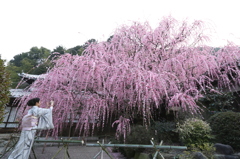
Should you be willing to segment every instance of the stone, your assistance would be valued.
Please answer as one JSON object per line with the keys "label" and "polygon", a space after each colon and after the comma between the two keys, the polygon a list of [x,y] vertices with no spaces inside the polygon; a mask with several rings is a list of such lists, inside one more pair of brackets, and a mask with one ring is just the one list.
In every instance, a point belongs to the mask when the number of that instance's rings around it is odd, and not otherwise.
{"label": "stone", "polygon": [[203,153],[199,152],[195,152],[193,155],[193,159],[208,159]]}
{"label": "stone", "polygon": [[236,153],[233,155],[239,156],[240,159],[240,152],[237,153]]}
{"label": "stone", "polygon": [[215,154],[213,157],[213,159],[240,159],[239,156],[233,155],[227,155]]}
{"label": "stone", "polygon": [[232,155],[234,152],[233,148],[229,145],[221,144],[222,143],[217,143],[213,146],[216,148],[216,153],[221,154],[228,155]]}

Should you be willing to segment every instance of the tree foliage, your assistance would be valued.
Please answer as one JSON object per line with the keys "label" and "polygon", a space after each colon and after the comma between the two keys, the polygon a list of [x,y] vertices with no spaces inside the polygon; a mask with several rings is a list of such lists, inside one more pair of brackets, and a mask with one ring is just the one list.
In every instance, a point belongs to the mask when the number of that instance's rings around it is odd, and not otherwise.
{"label": "tree foliage", "polygon": [[53,53],[56,52],[60,54],[64,54],[66,52],[66,48],[63,47],[63,46],[60,46],[56,47],[53,51]]}
{"label": "tree foliage", "polygon": [[212,129],[213,133],[215,137],[215,142],[217,142],[225,144],[230,145],[235,149],[240,149],[240,113],[228,111],[229,112],[221,112],[214,115],[210,117],[211,118],[207,121],[209,122]]}
{"label": "tree foliage", "polygon": [[238,97],[232,92],[226,92],[228,93],[220,92],[210,92],[208,91],[204,97],[199,99],[198,102],[203,105],[206,109],[206,111],[215,112],[215,111],[219,112],[228,111],[236,111],[237,109],[235,105],[234,107],[234,102],[236,101],[236,97]]}
{"label": "tree foliage", "polygon": [[48,60],[47,59],[50,55],[50,50],[47,49],[43,47],[40,48],[36,47],[32,47],[30,50],[30,51],[16,55],[8,64],[7,66],[7,70],[10,72],[10,75],[12,83],[11,87],[14,88],[15,88],[21,79],[18,75],[18,73],[22,73],[23,72],[28,73],[35,74],[39,75],[40,74],[46,73],[48,68],[49,68],[50,63],[46,61]]}
{"label": "tree foliage", "polygon": [[67,50],[67,53],[69,53],[73,55],[82,55],[83,51],[84,51],[84,47],[81,45],[77,45],[79,46],[76,46]]}
{"label": "tree foliage", "polygon": [[10,83],[9,74],[6,70],[5,66],[4,65],[4,60],[1,59],[1,55],[0,58],[0,82],[1,80],[0,85],[0,91],[1,89],[0,94],[0,124],[3,120],[4,110],[5,106],[9,101],[9,96],[10,92],[9,91]]}
{"label": "tree foliage", "polygon": [[[168,17],[163,19],[154,30],[148,23],[140,23],[136,22],[129,26],[123,26],[116,30],[110,41],[96,43],[92,43],[87,47],[82,56],[73,56],[69,54],[65,54],[55,61],[55,65],[48,73],[44,80],[38,80],[31,86],[36,89],[28,96],[22,98],[20,107],[23,108],[26,104],[27,100],[37,96],[41,98],[44,105],[53,98],[56,105],[53,113],[55,127],[54,132],[56,136],[62,129],[65,122],[76,122],[76,130],[84,131],[87,134],[96,127],[104,127],[113,116],[118,117],[122,117],[132,120],[137,115],[141,115],[143,119],[143,123],[147,125],[154,115],[158,116],[156,109],[165,108],[168,110],[177,109],[191,113],[199,113],[200,109],[196,102],[204,93],[208,89],[214,90],[215,87],[232,89],[239,84],[240,74],[238,67],[238,61],[240,54],[239,48],[230,44],[215,52],[212,47],[204,46],[202,42],[208,38],[202,34],[203,30],[203,24],[200,20],[189,24],[187,21],[179,22],[171,17]],[[96,118],[99,122],[94,122]]]}

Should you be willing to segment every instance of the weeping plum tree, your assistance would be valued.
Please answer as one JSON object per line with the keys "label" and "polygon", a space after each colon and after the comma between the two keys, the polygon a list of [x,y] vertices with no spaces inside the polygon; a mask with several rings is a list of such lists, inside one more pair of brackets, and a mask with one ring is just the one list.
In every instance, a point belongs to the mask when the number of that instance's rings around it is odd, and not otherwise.
{"label": "weeping plum tree", "polygon": [[136,22],[129,26],[123,26],[116,30],[111,40],[105,42],[93,43],[87,47],[82,56],[73,56],[69,54],[63,55],[55,61],[55,66],[50,70],[44,79],[38,79],[30,88],[31,94],[22,98],[20,102],[20,115],[24,114],[25,107],[27,100],[37,96],[41,98],[42,105],[46,105],[52,98],[55,102],[53,113],[55,128],[52,135],[56,135],[62,130],[66,123],[71,124],[76,121],[76,129],[85,134],[89,134],[97,127],[105,127],[106,123],[111,124],[115,122],[109,119],[120,117],[115,123],[120,124],[117,128],[117,132],[126,134],[130,129],[129,125],[135,115],[142,116],[144,125],[148,125],[150,120],[154,115],[158,115],[154,110],[164,107],[168,110],[175,109],[179,109],[193,113],[200,113],[200,109],[196,102],[204,94],[206,89],[214,91],[223,88],[233,89],[240,83],[240,72],[238,68],[238,61],[240,58],[240,51],[238,47],[230,44],[217,51],[210,47],[203,45],[203,41],[208,39],[203,34],[204,27],[202,21],[195,21],[191,23],[184,21],[180,22],[171,17],[168,17],[163,19],[155,29],[151,28],[148,23],[140,23]]}

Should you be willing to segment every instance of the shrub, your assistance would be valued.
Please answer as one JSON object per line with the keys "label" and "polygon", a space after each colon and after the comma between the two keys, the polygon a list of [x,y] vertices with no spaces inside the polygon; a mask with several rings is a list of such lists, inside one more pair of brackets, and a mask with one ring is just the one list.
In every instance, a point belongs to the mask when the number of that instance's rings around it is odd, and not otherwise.
{"label": "shrub", "polygon": [[208,158],[213,158],[213,156],[215,152],[215,148],[213,144],[211,143],[205,143],[199,147],[195,147],[195,145],[191,145],[189,150],[187,151],[185,151],[181,154],[177,155],[177,157],[175,158],[182,159],[193,159],[195,151],[196,152],[201,152]]}
{"label": "shrub", "polygon": [[[146,127],[141,125],[137,125],[132,128],[130,133],[127,137],[126,140],[126,144],[145,144],[149,145],[150,143],[150,141],[153,136],[153,131],[150,129],[146,129]],[[128,158],[134,157],[135,153],[138,152],[142,152],[146,149],[142,148],[125,148],[121,149],[118,149]]]}
{"label": "shrub", "polygon": [[240,113],[234,112],[220,112],[210,117],[209,122],[212,129],[212,131],[215,136],[215,141],[221,143],[230,145],[235,149],[240,149]]}
{"label": "shrub", "polygon": [[212,143],[204,143],[204,144],[199,146],[199,148],[196,148],[196,152],[200,150],[201,150],[201,151],[206,157],[211,158],[212,158],[216,150],[216,149]]}
{"label": "shrub", "polygon": [[233,110],[233,111],[237,108],[233,107],[233,105],[234,101],[236,100],[236,96],[231,92],[226,93],[219,91],[219,93],[213,92],[212,92],[209,90],[207,90],[207,94],[203,97],[198,100],[199,104],[204,106],[208,111],[221,111]]}
{"label": "shrub", "polygon": [[192,118],[184,121],[183,124],[178,124],[177,126],[177,130],[179,133],[180,140],[187,146],[189,146],[189,147],[194,145],[197,148],[201,148],[205,143],[209,143],[212,138],[211,133],[211,128],[208,123],[204,121],[199,119]]}
{"label": "shrub", "polygon": [[156,137],[154,137],[160,141],[163,140],[164,143],[169,143],[178,142],[179,140],[178,133],[176,131],[176,123],[171,121],[170,122],[168,121],[164,121],[162,122],[158,121],[154,123],[154,128]]}

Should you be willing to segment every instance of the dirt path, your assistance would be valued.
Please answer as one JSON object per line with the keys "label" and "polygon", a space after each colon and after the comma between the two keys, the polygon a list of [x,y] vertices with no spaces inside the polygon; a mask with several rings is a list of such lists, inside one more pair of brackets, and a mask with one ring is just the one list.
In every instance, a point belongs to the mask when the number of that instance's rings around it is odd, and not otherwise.
{"label": "dirt path", "polygon": [[[34,151],[37,158],[38,159],[50,159],[54,156],[56,157],[53,159],[66,159],[64,158],[68,159],[66,155],[66,150],[64,147],[57,155],[57,153],[63,146],[61,145],[59,146],[55,144],[56,145],[48,145],[44,148],[44,145],[42,144],[35,144],[34,147]],[[69,145],[68,150],[71,159],[93,159],[93,157],[97,155],[101,150],[101,148],[99,147],[89,147],[77,145]],[[111,153],[110,151],[110,153],[114,159],[125,159],[121,154],[117,153]],[[104,152],[96,159],[110,159],[110,157]],[[0,159],[7,159],[10,154],[10,152],[4,156]],[[35,159],[32,151],[29,158],[30,159]]]}

